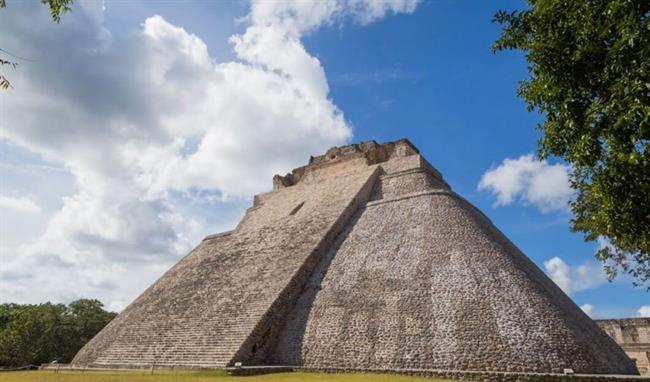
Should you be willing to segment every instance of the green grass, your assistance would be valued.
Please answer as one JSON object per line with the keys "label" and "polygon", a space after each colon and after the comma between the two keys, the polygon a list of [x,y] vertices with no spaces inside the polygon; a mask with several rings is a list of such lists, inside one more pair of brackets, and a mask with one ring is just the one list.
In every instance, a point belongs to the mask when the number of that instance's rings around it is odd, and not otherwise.
{"label": "green grass", "polygon": [[186,371],[180,372],[158,371],[153,374],[143,371],[117,371],[113,372],[93,371],[82,372],[78,371],[61,371],[57,373],[53,371],[27,371],[23,372],[0,372],[0,382],[331,382],[443,382],[440,380],[383,374],[341,373],[337,374],[296,372],[271,374],[256,376],[236,377],[228,376],[222,371]]}

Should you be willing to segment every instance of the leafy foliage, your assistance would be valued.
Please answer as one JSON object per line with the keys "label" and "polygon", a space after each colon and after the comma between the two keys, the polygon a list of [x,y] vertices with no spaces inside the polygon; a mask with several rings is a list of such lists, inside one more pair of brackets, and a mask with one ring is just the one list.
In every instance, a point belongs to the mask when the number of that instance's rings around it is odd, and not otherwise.
{"label": "leafy foliage", "polygon": [[518,93],[527,103],[529,110],[537,110],[546,117],[538,127],[543,133],[538,145],[538,155],[542,158],[557,156],[572,164],[571,183],[578,195],[571,205],[573,213],[572,230],[584,233],[586,241],[600,239],[603,244],[595,257],[603,262],[611,280],[621,271],[634,277],[637,285],[650,284],[650,21],[650,3],[646,0],[528,0],[529,9],[511,12],[499,11],[493,20],[502,26],[502,33],[493,46],[494,51],[513,49],[523,51],[527,60],[530,77],[521,82]]}
{"label": "leafy foliage", "polygon": [[46,363],[56,360],[60,362],[69,362],[80,348],[84,345],[110,321],[115,317],[115,313],[105,311],[101,302],[97,300],[81,299],[67,305],[47,303],[36,305],[0,304],[0,366],[19,366]]}
{"label": "leafy foliage", "polygon": [[41,0],[42,3],[49,5],[50,10],[52,19],[59,24],[61,15],[70,10],[70,6],[74,0]]}
{"label": "leafy foliage", "polygon": [[[41,3],[49,6],[52,18],[55,22],[59,23],[61,19],[61,15],[69,11],[70,10],[70,6],[73,2],[73,0],[41,0]],[[4,75],[0,74],[0,90],[4,90],[13,87],[9,81]],[[6,65],[12,66],[15,70],[17,63],[16,62],[0,59],[0,67]],[[0,0],[0,8],[6,8],[6,0]],[[0,49],[1,52],[8,53],[1,49]]]}
{"label": "leafy foliage", "polygon": [[[0,75],[0,89],[7,89],[10,87],[12,87],[10,82],[1,74]],[[8,65],[11,66],[15,69],[17,65],[17,63],[1,59],[0,60],[0,66]]]}
{"label": "leafy foliage", "polygon": [[[61,16],[62,15],[70,10],[70,6],[73,2],[73,0],[41,0],[41,3],[49,6],[51,14],[52,19],[56,22],[60,22]],[[0,0],[0,8],[6,8],[6,0]]]}

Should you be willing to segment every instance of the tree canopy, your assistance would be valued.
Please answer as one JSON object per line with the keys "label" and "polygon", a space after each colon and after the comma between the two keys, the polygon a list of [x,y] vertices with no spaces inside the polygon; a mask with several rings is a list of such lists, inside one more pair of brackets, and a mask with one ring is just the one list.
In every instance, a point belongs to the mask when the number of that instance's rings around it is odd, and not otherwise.
{"label": "tree canopy", "polygon": [[588,241],[600,240],[601,244],[596,256],[604,265],[610,279],[623,271],[636,279],[635,284],[650,287],[650,22],[650,3],[646,0],[528,0],[529,9],[497,12],[494,19],[503,29],[493,46],[494,51],[514,49],[524,52],[528,65],[529,77],[521,81],[517,94],[527,102],[529,110],[542,112],[545,120],[538,127],[542,134],[538,144],[538,156],[542,158],[553,156],[565,159],[572,167],[571,184],[577,193],[570,206],[574,216],[571,221],[573,231],[582,232]]}
{"label": "tree canopy", "polygon": [[108,323],[115,317],[116,313],[108,312],[103,309],[102,303],[97,300],[80,299],[67,305],[46,303],[37,305],[0,304],[0,366],[17,367],[32,364],[37,365],[54,361],[65,363],[70,362],[79,349],[84,345]]}

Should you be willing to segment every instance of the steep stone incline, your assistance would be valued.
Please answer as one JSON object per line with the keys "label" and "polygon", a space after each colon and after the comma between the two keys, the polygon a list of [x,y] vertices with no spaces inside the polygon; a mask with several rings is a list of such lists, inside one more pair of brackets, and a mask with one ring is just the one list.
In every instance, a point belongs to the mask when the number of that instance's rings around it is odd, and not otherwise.
{"label": "steep stone incline", "polygon": [[264,351],[265,338],[274,330],[275,317],[282,316],[295,299],[316,263],[356,209],[367,201],[378,172],[378,168],[363,165],[337,171],[329,176],[315,176],[300,184],[259,197],[235,231],[227,234],[207,239],[145,292],[78,353],[72,363],[81,365],[135,367],[152,365],[222,367],[233,362],[233,357],[244,360],[256,357],[256,353]]}
{"label": "steep stone incline", "polygon": [[636,373],[633,364],[613,342],[540,270],[500,233],[482,213],[422,172],[410,170],[381,177],[373,193],[373,201],[357,213],[315,271],[282,330],[272,360],[275,364],[314,367],[401,369],[406,368],[543,372],[562,372],[564,368],[587,373]]}
{"label": "steep stone incline", "polygon": [[407,369],[493,372],[560,373],[567,367],[578,373],[636,374],[634,364],[611,339],[477,209],[453,192],[437,171],[427,163],[409,141],[401,140],[380,145],[373,141],[333,148],[284,176],[276,175],[273,180],[274,192],[258,195],[235,231],[210,236],[143,293],[79,352],[72,362],[77,366],[130,367],[170,366],[181,367],[223,367],[240,361],[247,365],[274,364],[320,368],[379,369],[403,372]]}

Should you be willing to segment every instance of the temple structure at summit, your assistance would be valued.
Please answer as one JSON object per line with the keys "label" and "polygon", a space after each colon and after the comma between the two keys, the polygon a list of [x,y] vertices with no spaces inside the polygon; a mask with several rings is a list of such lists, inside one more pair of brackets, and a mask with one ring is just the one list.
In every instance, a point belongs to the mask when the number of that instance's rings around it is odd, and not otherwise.
{"label": "temple structure at summit", "polygon": [[208,236],[123,311],[76,355],[72,364],[99,367],[147,367],[151,365],[182,367],[225,367],[233,364],[298,366],[316,369],[381,370],[403,371],[412,369],[534,373],[638,374],[637,369],[622,349],[476,208],[452,190],[440,174],[419,153],[414,145],[405,139],[382,144],[373,141],[333,148],[284,176],[273,177],[273,191],[258,195],[235,230]]}

